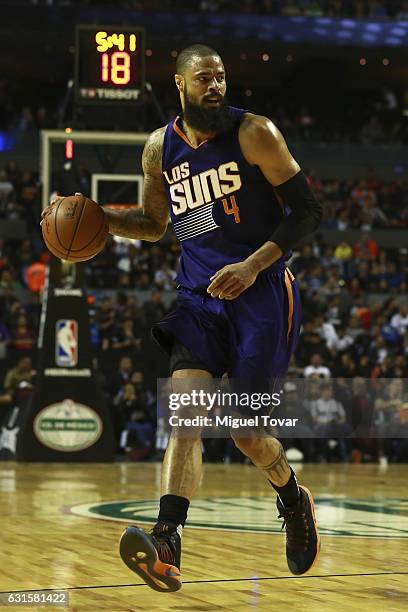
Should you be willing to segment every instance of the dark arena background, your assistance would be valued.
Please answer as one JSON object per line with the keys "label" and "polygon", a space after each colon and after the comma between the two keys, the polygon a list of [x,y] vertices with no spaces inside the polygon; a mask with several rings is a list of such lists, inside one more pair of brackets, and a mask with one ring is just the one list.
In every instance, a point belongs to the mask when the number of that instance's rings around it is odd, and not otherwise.
{"label": "dark arena background", "polygon": [[[408,311],[407,288],[408,236],[408,3],[404,0],[161,0],[81,0],[0,0],[0,426],[1,606],[66,607],[70,610],[205,611],[219,610],[406,611],[408,596],[408,383]],[[40,229],[41,212],[57,194],[79,193],[119,211],[140,205],[143,182],[141,155],[147,135],[181,112],[173,77],[178,53],[193,42],[216,48],[226,66],[229,104],[271,118],[283,134],[324,210],[319,230],[296,247],[288,264],[300,288],[303,315],[300,339],[285,382],[286,409],[276,416],[299,417],[303,426],[291,436],[274,426],[300,482],[307,482],[314,494],[322,545],[319,563],[306,576],[292,577],[286,566],[283,534],[276,513],[274,492],[228,437],[203,438],[204,478],[192,503],[183,539],[183,590],[173,594],[155,593],[123,564],[118,553],[118,540],[127,523],[150,528],[157,519],[161,466],[169,435],[158,410],[158,380],[168,377],[168,359],[151,338],[150,327],[175,307],[179,246],[171,225],[158,243],[110,237],[104,250],[89,262],[71,265],[52,256],[45,246]]]}

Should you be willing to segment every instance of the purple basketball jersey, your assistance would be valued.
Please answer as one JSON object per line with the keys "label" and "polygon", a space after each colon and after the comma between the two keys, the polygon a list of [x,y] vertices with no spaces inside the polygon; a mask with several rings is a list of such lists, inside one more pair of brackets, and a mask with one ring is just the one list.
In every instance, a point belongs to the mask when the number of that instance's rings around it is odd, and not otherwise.
{"label": "purple basketball jersey", "polygon": [[[251,166],[245,159],[241,151],[238,136],[240,124],[246,111],[230,107],[230,111],[236,119],[235,126],[231,131],[221,134],[193,148],[179,127],[179,117],[169,123],[165,132],[162,165],[171,219],[177,237],[181,245],[180,269],[177,280],[179,285],[194,290],[204,291],[210,283],[210,277],[225,265],[242,261],[268,240],[284,215],[290,210],[281,206],[271,185],[256,166]],[[272,265],[269,270],[282,271],[286,255]]]}

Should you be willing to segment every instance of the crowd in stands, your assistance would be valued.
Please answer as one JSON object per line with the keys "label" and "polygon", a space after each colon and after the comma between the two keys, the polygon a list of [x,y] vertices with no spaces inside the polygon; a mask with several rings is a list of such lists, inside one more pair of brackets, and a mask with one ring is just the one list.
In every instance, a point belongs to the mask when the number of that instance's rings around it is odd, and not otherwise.
{"label": "crowd in stands", "polygon": [[[344,90],[333,83],[319,96],[317,88],[305,89],[301,82],[297,87],[287,87],[283,84],[265,93],[262,86],[253,89],[232,87],[228,92],[229,99],[234,106],[248,109],[271,118],[289,141],[376,144],[403,144],[408,142],[408,125],[403,113],[405,105],[403,92],[394,90],[389,87],[376,88],[371,91]],[[30,134],[35,137],[40,129],[55,129],[62,126],[59,107],[32,106],[25,95],[24,101],[15,98],[9,81],[0,79],[0,130],[6,130],[14,138],[21,134]],[[157,106],[148,95],[145,100],[143,113],[126,113],[126,128],[114,122],[120,120],[106,113],[100,117],[101,125],[109,126],[113,129],[151,131],[165,121],[158,115]],[[163,113],[170,121],[178,112],[178,102],[175,90],[158,86],[155,94],[160,100]],[[95,115],[82,115],[77,126],[80,130],[94,128]],[[305,66],[306,72],[311,68]]]}
{"label": "crowd in stands", "polygon": [[[387,181],[379,179],[374,169],[369,167],[364,178],[344,180],[334,179],[320,179],[312,169],[306,170],[310,184],[324,207],[323,229],[335,229],[343,231],[349,229],[360,229],[367,231],[380,228],[403,228],[408,226],[408,182],[403,178]],[[40,189],[38,173],[31,170],[21,169],[14,160],[10,160],[0,171],[0,219],[24,220],[29,231],[36,226],[40,213]],[[117,253],[120,257],[120,264],[117,270],[111,270],[117,282],[117,272],[130,273],[129,260],[137,258],[140,263],[137,265],[138,281],[142,286],[149,286],[152,280],[140,275],[141,271],[146,271],[145,248],[141,254],[139,244],[135,244],[131,248],[115,246]],[[178,253],[178,246],[172,242],[166,259],[170,266],[159,272],[154,259],[157,247],[153,247],[151,255],[153,259],[150,267],[158,271],[156,281],[165,288],[174,278],[174,262]],[[76,183],[84,194],[90,187],[89,173],[81,165],[76,170]],[[102,259],[96,263],[96,267],[110,267],[109,261]],[[105,259],[109,260],[109,251]]]}
{"label": "crowd in stands", "polygon": [[[270,117],[283,133],[287,140],[292,141],[375,144],[399,144],[408,142],[408,133],[407,122],[403,113],[405,105],[404,94],[387,86],[361,90],[350,89],[341,81],[337,83],[331,80],[330,74],[322,72],[322,82],[330,83],[322,90],[312,74],[315,68],[305,64],[304,71],[317,84],[308,90],[306,84],[300,80],[292,87],[284,83],[266,93],[260,87],[242,90],[236,89],[228,92],[235,106],[252,109],[258,113]],[[169,111],[174,112],[169,104]]]}
{"label": "crowd in stands", "polygon": [[[256,13],[273,15],[317,17],[322,16],[385,19],[393,18],[400,19],[408,19],[408,7],[406,1],[392,0],[245,0],[238,2],[231,0],[120,0],[119,4],[124,7],[139,10],[157,11],[212,12]],[[75,0],[22,0],[23,2],[35,5],[59,6],[63,7],[75,5]],[[102,0],[82,0],[80,4],[97,6],[108,4]]]}
{"label": "crowd in stands", "polygon": [[[312,385],[306,393],[300,393],[295,380],[288,392],[293,412],[303,410],[310,422],[302,425],[327,434],[326,439],[306,437],[300,444],[302,453],[309,459],[348,458],[356,452],[375,460],[384,454],[395,461],[407,456],[408,450],[404,442],[392,436],[392,431],[406,428],[406,413],[395,408],[394,395],[407,403],[406,389],[387,387],[379,395],[363,385],[383,379],[403,380],[408,377],[408,306],[400,300],[407,290],[408,249],[381,249],[370,231],[377,227],[407,227],[407,185],[401,182],[383,183],[372,170],[360,181],[321,181],[310,170],[308,178],[324,204],[325,216],[322,228],[364,228],[356,241],[339,240],[333,245],[326,243],[320,234],[296,250],[289,264],[302,291],[303,330],[289,374],[294,379],[324,379],[328,386],[315,398]],[[110,240],[106,249],[87,265],[87,282],[89,289],[90,329],[97,375],[110,407],[120,453],[130,448],[134,458],[146,456],[154,450],[156,418],[155,408],[156,378],[167,375],[167,359],[152,342],[149,333],[150,326],[172,309],[179,247],[170,228],[164,240],[156,244]],[[0,410],[11,403],[13,394],[21,384],[35,384],[36,344],[41,308],[40,289],[44,281],[44,269],[49,257],[39,233],[40,191],[36,175],[11,161],[0,172],[0,219],[27,219],[27,238],[0,239]],[[220,454],[234,460],[237,453],[229,443],[207,441],[207,456],[215,460]],[[366,426],[359,439],[343,441],[363,412]],[[373,423],[387,433],[384,444],[370,437],[368,428]],[[338,381],[343,378],[357,381],[345,388]],[[328,424],[322,406],[333,413]],[[329,433],[334,439],[335,447],[329,445]]]}
{"label": "crowd in stands", "polygon": [[[292,49],[286,58],[282,56],[278,64],[263,63],[262,58],[270,43],[257,50],[247,50],[244,41],[243,52],[237,51],[234,60],[228,59],[227,72],[241,73],[242,69],[251,71],[252,61],[261,64],[262,74],[254,87],[252,79],[239,78],[229,79],[228,98],[231,104],[271,117],[290,143],[297,141],[316,142],[376,144],[402,144],[408,142],[408,123],[406,119],[406,94],[403,82],[381,62],[390,62],[389,57],[368,59],[369,65],[376,64],[377,76],[365,76],[366,67],[361,67],[363,80],[356,79],[352,65],[357,66],[363,52],[340,59],[320,57],[304,57],[301,50]],[[145,91],[143,106],[135,109],[121,108],[119,113],[111,112],[111,108],[93,108],[91,113],[80,107],[73,113],[70,105],[64,106],[63,99],[69,72],[64,76],[60,74],[50,75],[55,84],[53,88],[46,87],[47,96],[38,97],[35,89],[18,80],[15,75],[0,77],[0,130],[5,132],[5,142],[18,140],[19,136],[37,138],[39,130],[62,128],[72,124],[74,114],[76,129],[99,129],[121,131],[151,131],[179,112],[178,94],[175,87],[169,87],[169,81],[151,77],[154,96]],[[324,15],[335,7],[346,15],[352,15],[354,10],[367,16],[376,11],[385,10],[392,16],[403,15],[408,19],[408,2],[349,2],[338,0],[296,2],[290,0],[286,8],[302,13],[309,7],[323,6]],[[198,9],[209,10],[209,6],[223,5],[218,9],[248,10],[254,12],[266,7],[281,7],[280,2],[274,0],[253,2],[223,2],[219,0],[205,0],[201,2],[177,2],[170,0],[168,10]],[[169,50],[153,47],[153,57],[147,61],[169,63]],[[149,0],[145,9],[157,10],[166,8],[166,3],[160,0],[156,5]],[[185,44],[181,42],[174,45],[177,51]],[[351,79],[346,78],[350,70]],[[157,100],[161,108],[159,114]]]}
{"label": "crowd in stands", "polygon": [[356,228],[368,231],[374,228],[401,227],[406,227],[408,223],[408,185],[405,180],[383,181],[379,180],[374,171],[369,169],[365,178],[357,180],[321,180],[315,177],[313,171],[307,171],[310,183],[317,195],[324,205],[324,218],[322,224],[322,229],[332,229],[343,230]]}

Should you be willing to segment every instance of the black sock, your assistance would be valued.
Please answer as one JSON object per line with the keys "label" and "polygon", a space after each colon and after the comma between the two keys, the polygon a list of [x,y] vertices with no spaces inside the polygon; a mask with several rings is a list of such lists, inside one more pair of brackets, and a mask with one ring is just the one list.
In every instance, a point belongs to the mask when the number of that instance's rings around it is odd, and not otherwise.
{"label": "black sock", "polygon": [[184,527],[190,502],[186,497],[168,494],[161,497],[160,502],[160,509],[158,519],[158,521],[175,524],[177,526],[181,524]]}
{"label": "black sock", "polygon": [[284,486],[280,487],[277,486],[271,482],[272,486],[278,494],[284,506],[293,506],[297,504],[299,500],[300,493],[297,481],[295,474],[291,467],[291,473],[290,477],[288,481]]}

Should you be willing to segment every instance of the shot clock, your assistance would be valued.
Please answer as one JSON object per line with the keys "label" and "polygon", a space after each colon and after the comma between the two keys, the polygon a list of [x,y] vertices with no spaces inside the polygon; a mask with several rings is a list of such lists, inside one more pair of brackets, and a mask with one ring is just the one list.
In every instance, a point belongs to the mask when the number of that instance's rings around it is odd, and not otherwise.
{"label": "shot clock", "polygon": [[144,86],[144,65],[145,49],[144,30],[139,28],[116,26],[99,26],[79,25],[76,29],[75,79],[75,95],[77,103],[110,104],[134,103],[142,100]]}

